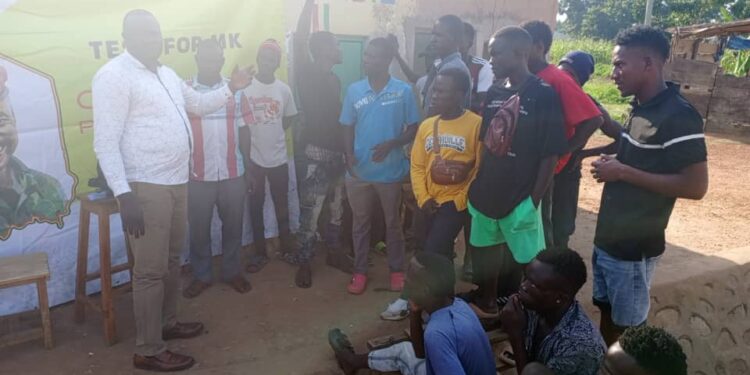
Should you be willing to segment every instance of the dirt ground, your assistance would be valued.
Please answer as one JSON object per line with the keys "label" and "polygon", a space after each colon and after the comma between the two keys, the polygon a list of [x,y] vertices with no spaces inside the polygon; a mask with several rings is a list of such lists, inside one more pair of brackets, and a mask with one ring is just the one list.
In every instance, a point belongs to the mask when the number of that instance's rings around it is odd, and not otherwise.
{"label": "dirt ground", "polygon": [[[406,324],[380,321],[377,315],[396,294],[377,290],[388,285],[384,256],[374,255],[369,291],[362,296],[349,296],[345,289],[349,276],[323,265],[322,257],[318,257],[314,268],[315,285],[309,290],[296,289],[292,283],[294,268],[275,260],[261,272],[251,277],[254,289],[246,295],[238,295],[225,285],[217,284],[195,300],[181,300],[180,318],[184,320],[202,320],[209,331],[198,339],[170,342],[170,349],[196,356],[198,363],[188,374],[338,374],[332,354],[325,341],[328,329],[339,327],[349,334],[358,350],[362,350],[368,338],[401,331]],[[746,188],[750,175],[745,164],[750,158],[750,145],[739,141],[713,136],[708,138],[711,182],[708,196],[701,202],[679,201],[667,231],[668,249],[656,276],[656,284],[669,275],[700,273],[700,268],[680,266],[721,252],[750,244],[750,191]],[[131,358],[134,339],[131,297],[125,295],[116,300],[118,343],[110,347],[104,346],[101,319],[89,309],[86,323],[79,325],[73,323],[73,310],[70,304],[54,308],[52,312],[55,346],[51,351],[45,351],[39,341],[0,350],[0,374],[142,374],[132,369]],[[587,261],[590,255],[601,188],[585,171],[581,189],[577,232],[572,241],[572,247],[580,251]],[[590,301],[590,283],[581,292],[580,301]],[[607,142],[603,136],[595,136],[591,144]]]}

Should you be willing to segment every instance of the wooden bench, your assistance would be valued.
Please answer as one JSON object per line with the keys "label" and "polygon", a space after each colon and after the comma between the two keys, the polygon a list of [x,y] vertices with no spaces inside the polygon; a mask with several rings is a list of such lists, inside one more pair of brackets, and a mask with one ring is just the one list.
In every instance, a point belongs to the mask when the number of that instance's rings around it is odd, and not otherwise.
{"label": "wooden bench", "polygon": [[[113,301],[115,294],[125,293],[130,290],[130,282],[116,288],[112,286],[112,275],[121,272],[128,271],[131,281],[133,260],[126,234],[125,237],[128,262],[117,265],[111,265],[110,226],[110,216],[120,211],[115,198],[108,198],[97,200],[91,200],[85,195],[78,195],[81,202],[78,243],[75,300],[75,321],[81,323],[85,321],[85,310],[88,305],[102,314],[104,330],[105,342],[109,345],[116,343],[117,339]],[[90,218],[91,214],[98,215],[98,232],[100,272],[88,273],[88,261]],[[101,297],[99,303],[90,298],[86,291],[86,282],[101,279]]]}
{"label": "wooden bench", "polygon": [[10,346],[19,343],[43,338],[45,348],[51,349],[53,345],[47,288],[46,283],[50,276],[46,253],[33,253],[16,256],[0,258],[0,289],[30,284],[36,284],[42,324],[41,328],[12,333],[0,338],[0,347]]}

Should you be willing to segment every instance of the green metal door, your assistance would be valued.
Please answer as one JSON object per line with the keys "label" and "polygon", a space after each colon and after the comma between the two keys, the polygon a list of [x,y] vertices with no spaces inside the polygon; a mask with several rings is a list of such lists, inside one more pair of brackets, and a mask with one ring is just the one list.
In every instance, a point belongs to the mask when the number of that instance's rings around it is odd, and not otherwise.
{"label": "green metal door", "polygon": [[356,36],[344,36],[338,35],[339,45],[342,52],[342,58],[343,62],[333,68],[333,72],[338,76],[341,82],[341,91],[342,99],[346,92],[347,87],[352,83],[362,79],[364,76],[362,68],[362,58],[364,50],[365,38]]}

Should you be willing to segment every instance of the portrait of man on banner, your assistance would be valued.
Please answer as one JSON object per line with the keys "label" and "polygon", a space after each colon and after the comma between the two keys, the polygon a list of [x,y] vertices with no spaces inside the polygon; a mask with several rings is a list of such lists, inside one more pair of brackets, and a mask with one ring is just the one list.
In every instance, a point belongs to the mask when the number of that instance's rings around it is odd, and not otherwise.
{"label": "portrait of man on banner", "polygon": [[[7,239],[13,229],[19,229],[35,222],[44,222],[62,225],[62,217],[66,210],[66,203],[65,194],[61,184],[56,178],[35,168],[24,161],[18,151],[19,141],[23,141],[19,136],[19,131],[17,119],[10,96],[11,89],[7,86],[10,79],[7,69],[0,64],[0,239]],[[36,152],[42,153],[43,149]]]}

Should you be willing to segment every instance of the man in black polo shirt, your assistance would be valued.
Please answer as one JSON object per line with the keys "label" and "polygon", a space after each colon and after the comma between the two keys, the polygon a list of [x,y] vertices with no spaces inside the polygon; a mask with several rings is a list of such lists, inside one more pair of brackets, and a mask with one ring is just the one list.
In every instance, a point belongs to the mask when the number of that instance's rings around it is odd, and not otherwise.
{"label": "man in black polo shirt", "polygon": [[[522,276],[522,265],[529,263],[545,246],[539,203],[550,184],[558,157],[566,152],[567,144],[564,132],[564,119],[560,100],[554,89],[528,71],[528,58],[532,43],[531,36],[520,27],[506,27],[496,33],[490,44],[491,62],[497,81],[487,93],[480,138],[484,138],[495,114],[505,101],[519,93],[521,103],[515,130],[509,151],[499,156],[485,149],[478,173],[470,188],[468,209],[472,217],[470,239],[473,250],[474,280],[479,287],[473,295],[465,296],[472,302],[471,306],[480,318],[493,318],[498,316],[497,296],[506,297],[518,291]],[[503,289],[498,292],[498,279]]]}
{"label": "man in black polo shirt", "polygon": [[700,199],[705,195],[708,185],[707,157],[701,115],[678,93],[678,87],[664,81],[663,68],[670,52],[670,45],[662,31],[651,27],[637,26],[621,32],[617,37],[612,59],[614,67],[612,77],[623,96],[634,96],[631,112],[619,145],[617,155],[604,155],[592,164],[592,172],[597,181],[605,183],[597,225],[593,258],[594,287],[593,294],[594,302],[602,311],[600,330],[608,345],[613,344],[625,328],[644,324],[648,315],[650,298],[649,289],[654,269],[665,248],[665,232],[676,198]]}

